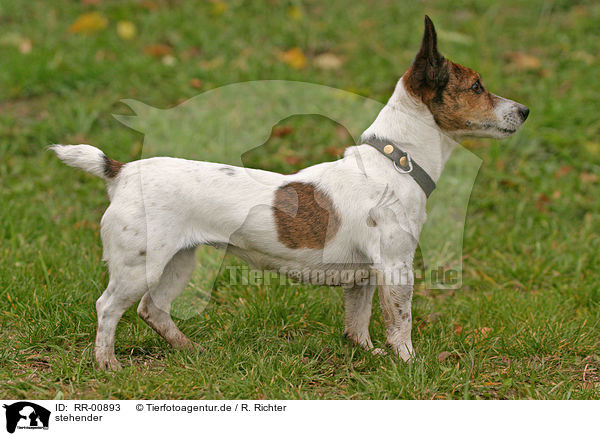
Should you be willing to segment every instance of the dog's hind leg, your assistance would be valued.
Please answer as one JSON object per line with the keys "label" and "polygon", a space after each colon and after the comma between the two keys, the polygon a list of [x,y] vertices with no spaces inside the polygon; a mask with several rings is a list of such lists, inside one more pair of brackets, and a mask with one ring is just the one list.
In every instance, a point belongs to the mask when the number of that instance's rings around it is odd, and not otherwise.
{"label": "dog's hind leg", "polygon": [[372,305],[372,301],[376,285],[366,284],[364,285],[357,285],[348,289],[344,289],[345,307],[345,330],[344,335],[350,340],[367,350],[373,349],[373,345],[370,338],[369,329],[369,324],[371,316]]}
{"label": "dog's hind leg", "polygon": [[95,357],[101,369],[118,370],[122,367],[115,357],[114,348],[116,327],[124,312],[134,303],[139,300],[147,289],[147,282],[144,265],[139,265],[134,267],[121,268],[117,277],[112,274],[108,287],[96,303],[98,324],[95,347]]}
{"label": "dog's hind leg", "polygon": [[171,304],[174,300],[183,290],[190,279],[196,264],[195,248],[181,250],[176,253],[166,266],[157,285],[144,295],[138,307],[137,312],[141,318],[172,346],[177,349],[190,348],[194,345],[176,326],[170,315]]}

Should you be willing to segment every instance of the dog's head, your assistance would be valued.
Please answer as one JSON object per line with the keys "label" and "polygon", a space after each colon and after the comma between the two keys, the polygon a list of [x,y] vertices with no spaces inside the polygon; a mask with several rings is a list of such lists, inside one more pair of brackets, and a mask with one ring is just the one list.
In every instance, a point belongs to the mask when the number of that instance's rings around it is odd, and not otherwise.
{"label": "dog's head", "polygon": [[404,76],[404,83],[407,90],[412,96],[422,101],[430,110],[438,126],[444,131],[453,136],[473,136],[501,138],[511,135],[524,123],[530,111],[526,106],[493,94],[485,88],[479,74],[473,70],[446,59],[438,52],[436,31],[430,18],[425,15],[425,28],[421,46],[411,66]]}

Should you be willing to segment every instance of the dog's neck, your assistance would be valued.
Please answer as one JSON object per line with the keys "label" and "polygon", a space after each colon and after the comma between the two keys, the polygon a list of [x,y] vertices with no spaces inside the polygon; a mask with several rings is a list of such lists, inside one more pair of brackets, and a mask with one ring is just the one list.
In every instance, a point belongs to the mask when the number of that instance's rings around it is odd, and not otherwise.
{"label": "dog's neck", "polygon": [[426,171],[433,180],[437,182],[443,170],[444,166],[457,144],[455,140],[442,131],[437,125],[430,111],[425,104],[408,93],[401,77],[398,82],[393,93],[388,102],[380,112],[375,120],[361,137],[366,138],[374,136],[394,142],[403,150],[409,153],[414,160]]}

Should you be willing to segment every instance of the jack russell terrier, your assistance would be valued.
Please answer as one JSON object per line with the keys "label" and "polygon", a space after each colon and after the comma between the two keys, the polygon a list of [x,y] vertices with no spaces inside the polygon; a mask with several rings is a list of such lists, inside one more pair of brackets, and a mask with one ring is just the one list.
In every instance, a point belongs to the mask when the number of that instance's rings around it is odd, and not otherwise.
{"label": "jack russell terrier", "polygon": [[110,277],[107,288],[96,303],[98,324],[94,356],[102,369],[121,369],[113,351],[117,322],[130,306],[141,299],[137,312],[144,321],[176,349],[195,346],[177,327],[170,316],[171,304],[187,285],[196,264],[195,248],[202,244],[225,248],[258,268],[303,271],[298,278],[306,280],[311,271],[330,269],[364,271],[378,279],[349,283],[340,279],[329,284],[344,286],[346,338],[376,354],[369,333],[372,298],[377,286],[386,328],[387,342],[394,354],[407,361],[414,354],[411,341],[413,277],[412,264],[421,229],[426,217],[426,201],[457,141],[466,136],[502,138],[512,135],[529,115],[528,107],[488,92],[477,72],[444,58],[438,51],[433,22],[426,16],[421,47],[408,71],[400,78],[390,99],[361,138],[362,145],[347,148],[341,160],[315,165],[290,175],[226,165],[164,157],[122,163],[108,158],[101,150],[89,145],[55,145],[50,148],[67,164],[105,179],[111,204],[101,220],[101,235]]}

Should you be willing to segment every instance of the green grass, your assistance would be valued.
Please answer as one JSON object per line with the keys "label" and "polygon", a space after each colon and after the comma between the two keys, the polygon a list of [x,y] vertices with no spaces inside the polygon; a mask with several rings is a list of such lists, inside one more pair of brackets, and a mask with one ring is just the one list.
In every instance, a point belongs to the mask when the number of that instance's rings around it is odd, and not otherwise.
{"label": "green grass", "polygon": [[[598,117],[600,62],[600,5],[593,1],[466,1],[458,8],[456,2],[432,1],[422,5],[405,2],[254,2],[228,1],[224,3],[163,1],[141,2],[100,1],[97,5],[52,1],[0,2],[0,305],[0,398],[323,398],[330,399],[421,398],[505,398],[600,399],[600,235],[600,124]],[[139,156],[143,137],[113,119],[111,113],[130,113],[118,100],[131,97],[162,109],[218,86],[241,81],[276,78],[321,83],[384,101],[418,49],[424,12],[433,17],[440,34],[440,49],[450,58],[480,71],[488,88],[531,107],[531,117],[515,137],[503,141],[471,140],[465,144],[484,161],[471,197],[465,231],[463,288],[452,292],[429,290],[417,284],[413,306],[416,358],[409,366],[391,357],[373,357],[342,340],[343,310],[341,290],[317,287],[255,286],[229,285],[226,271],[219,276],[207,309],[199,316],[178,322],[183,331],[206,348],[206,353],[174,352],[130,310],[117,330],[117,354],[126,369],[117,373],[98,372],[93,363],[94,303],[108,282],[102,262],[98,223],[107,203],[103,182],[66,167],[43,149],[47,144],[87,142],[101,146],[111,157],[127,161]],[[351,140],[326,118],[302,116],[285,120],[292,133],[272,139],[247,161],[260,168],[287,171],[330,159]],[[108,19],[108,27],[89,36],[68,33],[77,16],[96,9]],[[278,53],[297,46],[308,56],[307,68],[295,69],[280,60]],[[345,60],[342,69],[322,70],[312,60],[325,51]],[[144,47],[160,43],[171,47],[175,65],[145,53]],[[135,38],[123,42],[116,33],[117,21],[133,21],[138,31]],[[380,345],[384,337],[379,308],[374,311],[372,337]],[[24,54],[18,49],[24,38],[31,41],[31,52]],[[437,356],[446,350],[452,355],[440,363]]]}

